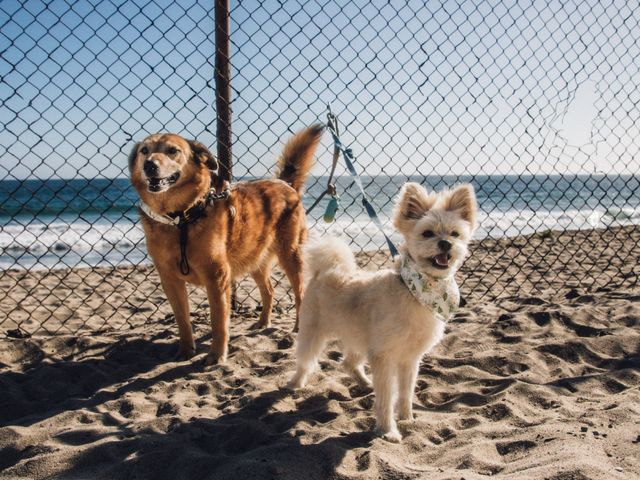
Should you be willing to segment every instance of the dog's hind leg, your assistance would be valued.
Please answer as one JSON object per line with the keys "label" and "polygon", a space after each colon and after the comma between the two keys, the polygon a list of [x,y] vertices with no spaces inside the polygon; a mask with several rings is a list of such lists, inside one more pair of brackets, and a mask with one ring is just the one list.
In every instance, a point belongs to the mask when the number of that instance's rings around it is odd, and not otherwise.
{"label": "dog's hind leg", "polygon": [[160,268],[158,268],[162,286],[171,306],[178,326],[179,336],[179,347],[176,358],[180,360],[187,360],[195,355],[195,345],[190,318],[189,303],[185,281],[178,278],[165,272]]}
{"label": "dog's hind leg", "polygon": [[390,363],[390,359],[386,358],[382,355],[376,355],[371,357],[371,365],[375,397],[374,405],[376,418],[376,428],[379,434],[386,440],[396,443],[400,442],[402,438],[398,430],[393,414],[394,399],[396,391],[396,380],[395,369]]}
{"label": "dog's hind leg", "polygon": [[310,374],[314,371],[317,364],[318,358],[325,344],[325,340],[313,325],[305,325],[305,327],[312,327],[301,330],[298,335],[296,341],[296,358],[297,368],[296,372],[288,384],[288,388],[300,388],[306,385],[307,380]]}
{"label": "dog's hind leg", "polygon": [[399,368],[398,377],[399,390],[398,403],[398,418],[401,420],[412,420],[413,418],[412,402],[419,365],[419,359],[415,361],[401,364]]}
{"label": "dog's hind leg", "polygon": [[303,296],[303,264],[301,246],[298,245],[288,251],[284,251],[284,249],[279,249],[278,254],[278,259],[286,274],[289,280],[294,293],[296,313],[296,319],[294,328],[294,332],[298,331],[300,308]]}
{"label": "dog's hind leg", "polygon": [[270,318],[273,301],[273,289],[270,278],[270,263],[253,272],[251,275],[257,285],[261,295],[262,309],[259,322],[255,324],[252,328],[262,328],[270,326]]}
{"label": "dog's hind leg", "polygon": [[360,386],[367,387],[371,387],[371,382],[364,370],[364,356],[359,353],[352,351],[345,351],[345,358],[343,362],[343,368],[357,381]]}

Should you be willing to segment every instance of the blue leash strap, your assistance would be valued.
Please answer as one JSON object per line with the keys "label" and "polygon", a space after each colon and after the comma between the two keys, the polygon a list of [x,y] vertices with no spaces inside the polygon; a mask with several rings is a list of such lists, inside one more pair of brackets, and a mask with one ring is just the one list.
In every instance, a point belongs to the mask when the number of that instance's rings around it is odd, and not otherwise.
{"label": "blue leash strap", "polygon": [[356,170],[353,163],[355,159],[352,150],[344,146],[337,135],[337,117],[331,111],[330,107],[327,115],[328,121],[327,126],[332,135],[335,147],[334,148],[340,150],[344,158],[347,169],[353,178],[360,191],[362,198],[362,203],[368,215],[377,227],[384,237],[392,257],[396,257],[399,253],[397,249],[385,232],[382,223],[368,199],[361,179]]}

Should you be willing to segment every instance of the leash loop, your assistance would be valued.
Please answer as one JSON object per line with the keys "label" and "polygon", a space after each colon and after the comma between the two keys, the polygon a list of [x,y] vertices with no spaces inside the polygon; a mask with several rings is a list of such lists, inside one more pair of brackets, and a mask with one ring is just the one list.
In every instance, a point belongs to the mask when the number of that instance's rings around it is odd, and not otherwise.
{"label": "leash loop", "polygon": [[361,179],[354,166],[355,158],[352,149],[344,146],[339,137],[337,116],[331,110],[330,104],[328,103],[327,126],[333,138],[334,144],[334,160],[330,178],[332,178],[339,153],[342,153],[347,169],[353,178],[355,183],[360,191],[361,197],[361,202],[371,220],[372,220],[384,237],[392,257],[396,257],[399,253],[397,249],[385,232],[382,224],[367,196]]}
{"label": "leash loop", "polygon": [[[330,173],[327,182],[327,186],[325,190],[304,213],[309,214],[320,202],[324,197],[327,194],[331,195],[332,199],[331,199],[324,216],[325,221],[328,223],[332,222],[337,207],[339,197],[338,197],[335,185],[333,182],[333,178],[339,157],[340,151],[334,143],[334,148]],[[333,131],[337,132],[338,130],[337,117],[331,113],[330,106],[328,105],[329,110],[327,126]],[[333,215],[329,216],[329,212],[333,205],[337,206],[334,211],[333,210]]]}

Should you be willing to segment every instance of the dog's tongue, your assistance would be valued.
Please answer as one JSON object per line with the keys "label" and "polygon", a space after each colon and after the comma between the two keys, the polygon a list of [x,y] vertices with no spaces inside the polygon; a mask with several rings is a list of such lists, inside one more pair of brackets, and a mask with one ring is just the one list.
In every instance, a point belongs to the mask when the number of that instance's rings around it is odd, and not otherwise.
{"label": "dog's tongue", "polygon": [[436,255],[434,258],[437,264],[441,266],[448,266],[448,255],[444,253],[443,253]]}

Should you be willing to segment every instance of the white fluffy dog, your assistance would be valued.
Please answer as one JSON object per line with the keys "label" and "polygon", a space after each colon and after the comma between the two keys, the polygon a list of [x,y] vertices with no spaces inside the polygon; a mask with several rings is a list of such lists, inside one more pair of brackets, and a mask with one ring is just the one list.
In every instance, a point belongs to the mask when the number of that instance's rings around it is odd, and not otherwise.
{"label": "white fluffy dog", "polygon": [[468,243],[475,228],[477,207],[473,187],[466,184],[442,193],[429,193],[419,184],[407,183],[402,188],[393,213],[393,223],[405,240],[394,270],[386,269],[375,273],[359,270],[348,246],[336,238],[327,238],[309,246],[305,257],[310,278],[300,310],[300,321],[297,342],[297,371],[289,383],[289,388],[298,388],[305,385],[327,340],[339,339],[344,347],[344,367],[361,385],[371,385],[363,367],[365,360],[369,361],[373,379],[377,430],[386,440],[398,442],[402,439],[394,418],[394,405],[397,396],[397,413],[400,420],[412,419],[412,400],[420,359],[442,339],[446,322],[458,306],[459,292],[453,276],[466,257]]}

